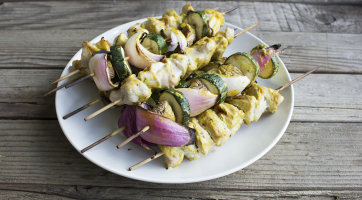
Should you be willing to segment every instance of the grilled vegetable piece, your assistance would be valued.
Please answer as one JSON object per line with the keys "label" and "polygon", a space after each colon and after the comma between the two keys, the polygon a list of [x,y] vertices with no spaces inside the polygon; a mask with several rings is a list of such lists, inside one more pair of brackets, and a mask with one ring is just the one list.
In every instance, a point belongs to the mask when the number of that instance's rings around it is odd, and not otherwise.
{"label": "grilled vegetable piece", "polygon": [[222,64],[220,62],[216,61],[210,61],[209,64],[208,64],[199,70],[206,72],[211,71],[209,70],[220,68],[218,67]]}
{"label": "grilled vegetable piece", "polygon": [[228,128],[221,120],[216,114],[213,110],[209,109],[203,113],[197,116],[200,125],[206,130],[207,130],[210,135],[217,146],[220,146],[227,142],[227,141],[231,134],[229,129]]}
{"label": "grilled vegetable piece", "polygon": [[[181,125],[168,118],[150,111],[138,106],[136,110],[136,119],[137,129],[140,130],[149,125],[149,129],[141,135],[142,139],[152,143],[164,145],[177,147],[190,145],[194,144],[195,140],[195,130],[186,126]],[[169,113],[166,109],[161,112]]]}
{"label": "grilled vegetable piece", "polygon": [[126,78],[132,74],[132,71],[128,62],[124,60],[125,56],[125,53],[123,48],[119,45],[113,45],[115,46],[111,46],[110,50],[112,58],[112,62],[113,68],[116,73],[118,77],[120,82],[121,82]]}
{"label": "grilled vegetable piece", "polygon": [[114,83],[112,81],[113,76],[114,78],[114,72],[112,66],[112,65],[108,59],[108,58],[107,54],[103,53],[98,53],[100,54],[95,54],[90,58],[89,62],[89,66],[91,73],[94,73],[93,79],[96,84],[97,88],[101,91],[106,91],[114,89],[118,87],[119,83],[120,82]]}
{"label": "grilled vegetable piece", "polygon": [[278,59],[276,55],[274,55],[271,59],[266,65],[264,69],[259,73],[259,77],[263,78],[264,79],[269,79],[271,78],[278,72],[279,68],[279,63]]}
{"label": "grilled vegetable piece", "polygon": [[195,26],[196,34],[196,40],[199,40],[204,37],[208,36],[209,31],[208,24],[209,18],[207,14],[205,12],[201,11],[190,11],[187,16],[184,20],[183,22],[192,25],[190,26]]}
{"label": "grilled vegetable piece", "polygon": [[178,91],[182,92],[184,96],[188,99],[190,107],[190,115],[191,117],[195,116],[214,106],[218,98],[218,96],[214,94],[209,91],[202,90],[190,88],[179,88]]}
{"label": "grilled vegetable piece", "polygon": [[[126,126],[125,130],[121,132],[128,138],[137,133],[136,116],[136,112],[135,114],[136,107],[134,106],[126,105],[122,113],[120,119],[119,117],[118,124],[119,128]],[[152,145],[151,144],[140,137],[139,137],[132,139],[132,142],[147,149],[148,150],[153,150],[150,146]]]}
{"label": "grilled vegetable piece", "polygon": [[175,89],[168,89],[162,93],[159,100],[162,101],[167,100],[170,105],[171,106],[176,118],[176,122],[180,124],[186,125],[189,123],[190,113],[190,108],[189,103],[185,96],[179,91]]}
{"label": "grilled vegetable piece", "polygon": [[162,36],[156,33],[149,33],[151,34],[147,34],[146,37],[144,37],[141,43],[141,45],[147,49],[149,51],[155,54],[157,54],[161,55],[165,54],[168,48],[166,42]]}
{"label": "grilled vegetable piece", "polygon": [[227,95],[227,91],[228,91],[226,83],[223,80],[219,75],[206,73],[198,76],[191,80],[191,83],[196,80],[200,80],[207,88],[210,92],[219,96],[218,101],[217,99],[217,104],[223,103]]}
{"label": "grilled vegetable piece", "polygon": [[238,94],[245,89],[245,88],[250,82],[250,80],[245,76],[242,73],[239,69],[231,64],[224,64],[219,66],[219,68],[214,68],[207,72],[210,73],[214,73],[220,76],[224,81],[227,85],[228,91],[227,96],[234,96]]}
{"label": "grilled vegetable piece", "polygon": [[147,101],[147,103],[148,103],[155,108],[159,102],[160,95],[157,93],[152,93],[151,96]]}
{"label": "grilled vegetable piece", "polygon": [[228,57],[226,61],[225,60],[225,64],[231,64],[237,67],[243,74],[249,78],[250,82],[247,87],[251,86],[255,81],[259,73],[259,66],[256,60],[248,54],[239,52]]}
{"label": "grilled vegetable piece", "polygon": [[190,87],[190,84],[186,81],[181,79],[179,83],[178,88],[186,88]]}
{"label": "grilled vegetable piece", "polygon": [[182,23],[180,26],[179,30],[185,35],[187,43],[187,46],[192,46],[193,44],[196,40],[196,33],[195,29],[191,27],[192,26],[186,23]]}
{"label": "grilled vegetable piece", "polygon": [[279,49],[281,45],[280,44],[276,44],[268,47],[266,45],[260,44],[251,50],[250,55],[258,62],[259,66],[259,71],[263,71],[263,70],[268,62],[270,62],[271,58],[275,55],[277,49]]}

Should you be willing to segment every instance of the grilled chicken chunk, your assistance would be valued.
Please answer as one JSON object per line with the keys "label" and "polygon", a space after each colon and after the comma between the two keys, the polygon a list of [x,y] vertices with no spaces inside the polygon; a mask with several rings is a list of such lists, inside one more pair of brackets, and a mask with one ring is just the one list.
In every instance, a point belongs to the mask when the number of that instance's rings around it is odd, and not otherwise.
{"label": "grilled chicken chunk", "polygon": [[243,122],[244,116],[244,112],[241,110],[230,104],[226,103],[223,103],[216,106],[215,106],[214,110],[218,117],[226,124],[230,131],[232,136],[235,134],[242,124]]}
{"label": "grilled chicken chunk", "polygon": [[209,133],[216,145],[216,146],[220,146],[227,142],[227,141],[231,134],[229,129],[226,125],[216,114],[213,110],[210,109],[197,116],[200,125]]}

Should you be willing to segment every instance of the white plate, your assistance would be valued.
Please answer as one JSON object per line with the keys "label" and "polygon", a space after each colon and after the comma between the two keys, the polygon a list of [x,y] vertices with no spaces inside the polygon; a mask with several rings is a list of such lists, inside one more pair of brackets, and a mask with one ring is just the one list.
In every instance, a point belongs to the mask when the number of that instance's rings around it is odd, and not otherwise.
{"label": "white plate", "polygon": [[[153,151],[148,151],[132,143],[130,143],[120,149],[115,148],[118,144],[125,140],[124,134],[119,134],[88,151],[82,155],[97,165],[109,171],[122,176],[142,181],[162,183],[187,183],[203,181],[213,179],[227,175],[239,170],[253,163],[265,154],[274,146],[284,133],[290,121],[294,103],[293,87],[289,87],[281,92],[285,99],[279,107],[277,112],[273,114],[264,114],[257,123],[253,123],[249,126],[243,125],[234,137],[230,138],[226,144],[221,147],[214,147],[207,156],[203,156],[198,160],[191,162],[185,158],[180,166],[171,170],[165,170],[164,163],[164,158],[157,159],[133,171],[127,171],[129,167],[153,155]],[[56,106],[57,116],[61,127],[64,133],[72,145],[79,151],[96,141],[117,129],[117,121],[121,114],[120,109],[110,109],[85,123],[84,118],[102,107],[103,103],[98,103],[89,108],[66,120],[63,120],[63,116],[76,109],[90,102],[98,97],[98,91],[94,83],[90,81],[86,81],[67,89],[59,90],[56,95]],[[228,56],[236,52],[248,52],[257,45],[264,42],[248,32],[234,39],[234,41],[227,49],[224,56]],[[272,88],[277,88],[291,80],[286,68],[280,59],[280,68],[278,74],[269,80],[257,79],[258,84]],[[147,19],[141,19],[114,28],[102,34],[91,41],[92,43],[96,43],[103,37],[111,42],[122,32],[125,33],[130,26],[136,23],[145,21]],[[71,67],[73,59],[80,59],[81,51],[80,49],[70,61],[61,75],[63,76],[74,70]],[[235,29],[236,33],[243,29],[227,23],[224,25]],[[69,80],[65,80],[58,84],[62,84]]]}

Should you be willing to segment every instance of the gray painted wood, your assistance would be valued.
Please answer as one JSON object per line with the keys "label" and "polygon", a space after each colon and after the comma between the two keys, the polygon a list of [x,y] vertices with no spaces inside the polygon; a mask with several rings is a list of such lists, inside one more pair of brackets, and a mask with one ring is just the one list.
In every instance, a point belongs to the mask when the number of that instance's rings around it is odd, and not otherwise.
{"label": "gray painted wood", "polygon": [[[149,16],[157,16],[161,15],[168,9],[174,8],[179,12],[186,1],[167,1],[160,3],[147,3],[147,1],[111,1],[107,2],[69,2],[65,3],[59,2],[41,2],[5,3],[0,6],[0,28],[9,30],[45,30],[54,29],[58,30],[63,29],[90,29],[95,28],[109,29],[124,23]],[[347,5],[316,5],[306,4],[284,3],[244,2],[224,1],[226,2],[210,1],[197,1],[192,4],[201,10],[220,6],[223,11],[240,4],[243,7],[225,16],[226,21],[235,25],[242,27],[247,27],[260,21],[268,22],[268,23],[258,27],[255,30],[275,32],[318,32],[341,33],[362,33],[362,20],[359,6]]]}
{"label": "gray painted wood", "polygon": [[[110,198],[116,195],[127,195],[140,198],[147,196],[155,197],[224,198],[261,195],[261,197],[275,197],[281,194],[295,196],[303,196],[303,192],[297,191],[306,191],[305,195],[318,196],[343,195],[343,191],[351,191],[351,193],[345,192],[344,195],[361,195],[362,183],[361,184],[362,172],[361,157],[362,123],[308,123],[292,122],[281,139],[265,156],[246,168],[230,175],[210,181],[188,184],[156,184],[137,181],[122,177],[106,171],[93,164],[78,153],[65,138],[59,126],[57,121],[41,120],[0,120],[0,177],[0,190],[13,190],[29,192],[43,192],[54,195],[61,193],[74,197],[74,185],[78,185],[75,191],[81,195],[89,195],[95,198],[106,197]],[[68,187],[55,187],[50,185],[63,185]],[[37,186],[33,184],[47,184],[48,186]],[[24,187],[16,188],[20,184],[25,184]]]}

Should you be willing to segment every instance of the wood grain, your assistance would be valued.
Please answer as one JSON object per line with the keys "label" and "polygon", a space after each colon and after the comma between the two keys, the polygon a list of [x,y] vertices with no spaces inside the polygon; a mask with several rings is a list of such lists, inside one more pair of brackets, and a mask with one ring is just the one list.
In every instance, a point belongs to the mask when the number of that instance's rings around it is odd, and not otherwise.
{"label": "wood grain", "polygon": [[[306,195],[328,195],[328,191],[332,189],[337,192],[332,194],[338,194],[338,191],[356,191],[349,195],[361,195],[362,183],[361,184],[362,172],[361,157],[362,123],[308,123],[292,122],[282,138],[271,151],[253,164],[244,169],[230,175],[210,181],[188,184],[156,184],[136,181],[113,174],[102,169],[93,164],[82,156],[72,147],[63,134],[57,121],[31,120],[0,120],[0,150],[1,154],[0,161],[0,190],[15,190],[12,184],[25,184],[24,188],[17,191],[33,192],[48,189],[48,194],[59,194],[61,190],[66,194],[75,194],[72,185],[87,186],[85,187],[77,187],[77,194],[91,195],[95,198],[106,196],[121,195],[128,195],[135,198],[149,195],[154,198],[158,197],[217,198],[228,198],[246,195],[255,195],[259,192],[263,195],[272,197],[281,194],[302,196],[303,192],[296,192],[302,190],[306,191]],[[67,185],[67,187],[37,186],[32,184]],[[286,190],[291,192],[278,192]]]}
{"label": "wood grain", "polygon": [[[166,1],[162,3],[147,3],[147,1],[120,1],[96,2],[93,1],[89,2],[41,2],[5,3],[0,6],[0,30],[42,30],[46,31],[52,29],[90,29],[94,28],[103,29],[109,29],[124,23],[149,16],[160,16],[169,9],[174,8],[179,12],[186,1]],[[260,21],[269,22],[256,28],[256,30],[274,32],[318,32],[341,33],[348,33],[357,34],[362,33],[362,14],[359,6],[343,5],[318,5],[287,3],[242,2],[226,1],[221,2],[215,1],[197,1],[192,4],[201,10],[220,6],[224,10],[240,4],[241,8],[225,16],[226,21],[235,25],[242,27],[247,27]]]}
{"label": "wood grain", "polygon": [[46,185],[14,184],[8,184],[6,185],[0,185],[0,198],[4,199],[7,198],[12,199],[20,196],[29,199],[60,199],[64,200],[69,199],[120,199],[121,197],[125,199],[142,199],[146,198],[151,200],[156,199],[165,199],[169,200],[190,198],[197,199],[276,199],[314,199],[323,200],[346,199],[357,199],[362,197],[361,192],[352,190],[336,191],[323,190],[319,191],[310,190],[304,191],[278,191],[238,190],[223,190],[223,191],[212,189],[198,189],[182,190],[176,189],[172,190],[164,189],[152,189],[144,188],[144,189],[116,187],[103,187],[81,186]]}
{"label": "wood grain", "polygon": [[[292,121],[345,122],[362,122],[362,102],[355,99],[362,99],[362,92],[361,94],[362,83],[360,82],[362,75],[312,74],[294,85],[295,91],[295,106]],[[5,119],[56,119],[55,113],[54,94],[43,98],[43,95],[55,87],[55,85],[50,85],[51,82],[60,76],[61,70],[29,70],[25,69],[19,70],[14,70],[0,70],[0,111],[0,118]],[[302,74],[297,73],[292,73],[292,79]],[[347,89],[347,85],[350,92],[340,92]]]}

